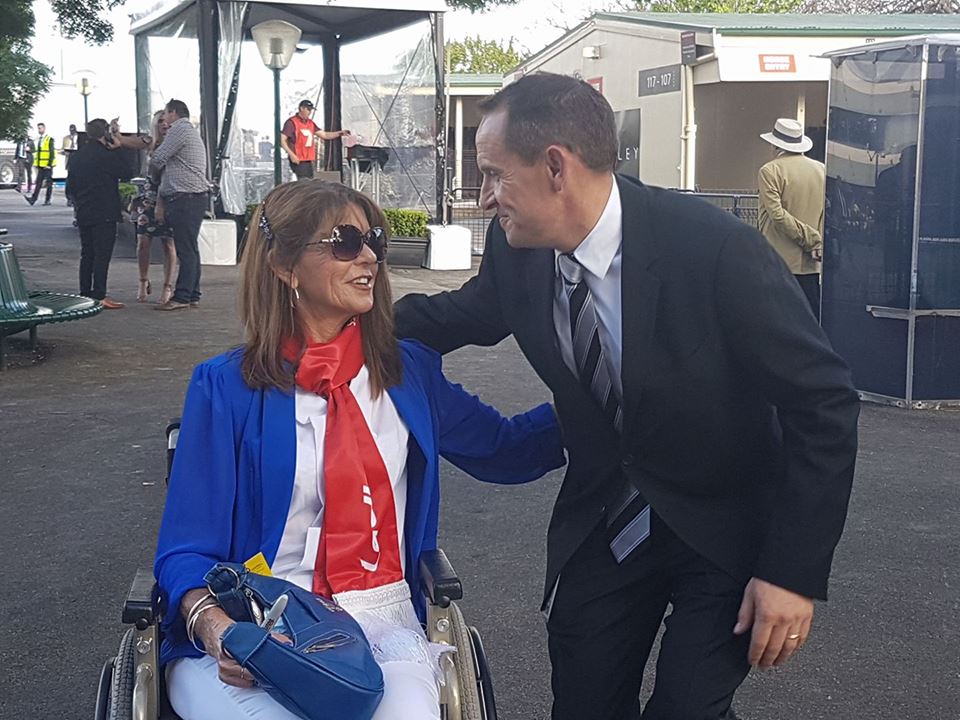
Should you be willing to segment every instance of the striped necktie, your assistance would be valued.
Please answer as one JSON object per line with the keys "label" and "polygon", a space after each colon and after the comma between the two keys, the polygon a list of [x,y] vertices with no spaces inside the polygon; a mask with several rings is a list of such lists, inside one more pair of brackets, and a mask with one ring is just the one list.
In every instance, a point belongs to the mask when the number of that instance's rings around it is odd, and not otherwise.
{"label": "striped necktie", "polygon": [[[600,340],[598,317],[593,297],[583,276],[584,269],[572,254],[562,254],[557,258],[563,281],[563,293],[567,299],[573,354],[580,381],[599,404],[605,417],[611,422],[618,433],[622,431],[623,416],[621,402],[615,390]],[[606,512],[611,551],[619,564],[650,535],[650,508],[633,484],[627,480],[617,502]]]}

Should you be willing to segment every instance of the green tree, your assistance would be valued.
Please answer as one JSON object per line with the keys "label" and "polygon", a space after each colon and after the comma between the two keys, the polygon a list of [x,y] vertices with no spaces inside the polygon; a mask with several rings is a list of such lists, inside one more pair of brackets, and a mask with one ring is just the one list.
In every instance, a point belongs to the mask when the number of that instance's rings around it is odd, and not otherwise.
{"label": "green tree", "polygon": [[27,133],[32,110],[37,101],[48,89],[51,68],[31,58],[31,46],[29,41],[33,33],[34,17],[30,0],[0,0],[0,14],[4,19],[0,29],[0,138],[14,140]]}
{"label": "green tree", "polygon": [[450,70],[454,72],[471,73],[504,73],[516,67],[525,59],[525,55],[514,47],[514,42],[512,38],[505,46],[495,41],[484,40],[479,37],[468,37],[461,41],[450,41],[446,43],[445,48]]}

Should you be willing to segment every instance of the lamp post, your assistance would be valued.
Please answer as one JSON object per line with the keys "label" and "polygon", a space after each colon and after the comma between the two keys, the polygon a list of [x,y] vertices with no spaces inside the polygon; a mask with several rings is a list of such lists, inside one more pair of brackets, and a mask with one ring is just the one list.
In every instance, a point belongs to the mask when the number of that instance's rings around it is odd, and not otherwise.
{"label": "lamp post", "polygon": [[76,73],[75,84],[77,89],[83,97],[84,107],[84,129],[89,121],[88,104],[88,98],[94,89],[93,72],[83,70]]}
{"label": "lamp post", "polygon": [[281,132],[280,71],[287,67],[294,53],[301,36],[301,30],[288,22],[277,20],[269,20],[253,26],[251,32],[263,62],[273,72],[274,88],[274,131],[274,178],[275,186],[281,183],[280,138]]}

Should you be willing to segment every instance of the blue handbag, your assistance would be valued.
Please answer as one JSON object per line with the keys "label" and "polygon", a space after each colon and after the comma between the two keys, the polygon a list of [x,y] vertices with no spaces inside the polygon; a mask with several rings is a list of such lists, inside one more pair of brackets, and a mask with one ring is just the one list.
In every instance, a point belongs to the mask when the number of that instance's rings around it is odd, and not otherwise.
{"label": "blue handbag", "polygon": [[[384,686],[382,671],[373,656],[368,642],[359,624],[340,606],[284,580],[253,573],[241,564],[219,563],[203,578],[226,613],[237,622],[224,633],[221,643],[227,652],[254,677],[259,685],[284,707],[304,720],[370,720],[382,698]],[[287,596],[287,604],[273,630],[285,634],[293,640],[293,645],[286,645],[270,636],[270,630],[260,626],[265,615],[282,594]]]}

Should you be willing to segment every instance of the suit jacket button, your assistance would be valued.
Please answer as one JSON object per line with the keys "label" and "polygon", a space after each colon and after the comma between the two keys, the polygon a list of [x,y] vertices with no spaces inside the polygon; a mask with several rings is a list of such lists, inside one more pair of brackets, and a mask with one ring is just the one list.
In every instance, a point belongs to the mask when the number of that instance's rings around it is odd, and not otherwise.
{"label": "suit jacket button", "polygon": [[627,467],[633,464],[634,460],[634,456],[632,454],[628,454],[622,458],[622,467]]}

